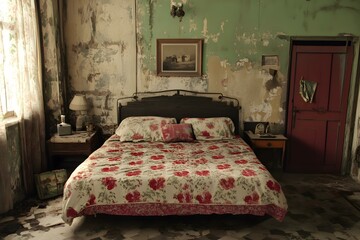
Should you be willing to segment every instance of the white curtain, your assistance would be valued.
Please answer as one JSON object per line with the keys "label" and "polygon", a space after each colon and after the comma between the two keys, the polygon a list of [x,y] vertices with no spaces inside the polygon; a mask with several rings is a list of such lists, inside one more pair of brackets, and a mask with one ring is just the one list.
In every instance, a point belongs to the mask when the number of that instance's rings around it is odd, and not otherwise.
{"label": "white curtain", "polygon": [[[5,57],[11,62],[11,66],[5,66],[4,71],[11,69],[10,73],[12,76],[12,83],[17,91],[13,92],[15,101],[14,109],[20,124],[20,135],[22,143],[22,165],[24,184],[24,189],[27,194],[31,194],[35,193],[34,173],[39,173],[46,169],[45,148],[45,131],[42,80],[41,75],[41,60],[39,34],[39,25],[37,19],[37,13],[36,0],[18,0],[8,1],[1,0],[0,7],[6,8],[1,17],[11,28],[8,32],[11,36],[11,52],[7,51]],[[8,37],[3,32],[2,37]],[[10,63],[5,61],[4,64]]]}

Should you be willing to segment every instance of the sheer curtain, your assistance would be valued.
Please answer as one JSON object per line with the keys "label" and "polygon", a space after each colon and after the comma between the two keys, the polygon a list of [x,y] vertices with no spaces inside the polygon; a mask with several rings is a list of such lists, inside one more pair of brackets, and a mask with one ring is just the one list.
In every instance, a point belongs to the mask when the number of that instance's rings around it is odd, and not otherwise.
{"label": "sheer curtain", "polygon": [[[41,60],[39,34],[39,25],[37,21],[37,13],[36,0],[19,0],[7,1],[1,0],[0,7],[2,26],[1,39],[0,43],[4,53],[4,59],[0,64],[3,64],[3,75],[5,80],[5,84],[11,84],[12,88],[5,93],[12,94],[14,103],[13,107],[20,124],[20,134],[22,145],[22,167],[25,193],[30,194],[35,193],[34,174],[46,170],[45,147],[45,128],[44,117],[43,94],[41,72]],[[10,93],[11,89],[17,90]],[[6,51],[11,47],[10,51]],[[5,45],[10,43],[10,46]]]}

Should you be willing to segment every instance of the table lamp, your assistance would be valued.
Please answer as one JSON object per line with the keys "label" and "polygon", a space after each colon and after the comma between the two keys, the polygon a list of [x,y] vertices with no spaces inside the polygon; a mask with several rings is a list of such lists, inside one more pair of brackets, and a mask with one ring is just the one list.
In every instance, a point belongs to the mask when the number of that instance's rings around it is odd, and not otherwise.
{"label": "table lamp", "polygon": [[85,116],[84,115],[86,112],[88,105],[87,107],[87,103],[85,95],[81,94],[76,94],[72,100],[70,104],[69,108],[74,111],[79,111],[79,114],[77,115],[76,122],[76,131],[81,131],[83,128],[84,124],[84,120]]}

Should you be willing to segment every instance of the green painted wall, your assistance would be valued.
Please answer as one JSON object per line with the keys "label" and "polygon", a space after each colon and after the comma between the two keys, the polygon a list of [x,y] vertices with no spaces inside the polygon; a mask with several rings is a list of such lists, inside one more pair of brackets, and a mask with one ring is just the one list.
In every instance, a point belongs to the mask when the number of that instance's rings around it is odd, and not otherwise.
{"label": "green painted wall", "polygon": [[[241,121],[270,121],[276,131],[284,131],[287,102],[288,70],[290,45],[289,36],[337,36],[345,34],[360,36],[360,0],[176,0],[106,0],[102,1],[86,0],[66,0],[62,10],[64,34],[63,38],[66,51],[65,61],[68,95],[69,100],[77,92],[86,94],[91,107],[88,113],[96,124],[101,126],[105,133],[113,133],[116,127],[116,98],[124,96],[128,96],[136,91],[151,91],[178,88],[197,91],[221,92],[226,95],[238,98],[242,106]],[[191,77],[158,77],[156,73],[156,42],[158,38],[204,38],[203,59],[203,76],[195,78]],[[50,5],[42,1],[43,29],[46,49],[45,58],[49,60],[45,70],[50,76],[45,81],[45,97],[48,111],[53,113],[56,122],[60,112],[61,100],[56,92],[55,79],[61,79],[61,70],[54,78],[50,73],[55,73],[58,65],[52,64],[51,59],[56,59],[56,49],[58,32],[52,21]],[[180,23],[179,18],[170,16],[171,3],[184,3],[185,16]],[[279,55],[279,66],[261,66],[262,55]],[[359,45],[358,41],[355,46],[355,56],[352,86],[355,86]],[[268,69],[277,69],[277,75],[273,78]],[[356,97],[352,89],[350,101]]]}
{"label": "green painted wall", "polygon": [[[201,0],[175,1],[184,2],[185,16],[181,22],[176,18],[170,16],[170,1],[137,1],[139,17],[139,33],[143,38],[140,44],[147,56],[145,64],[154,69],[155,65],[152,60],[155,55],[155,44],[156,38],[197,38],[201,37],[206,39],[204,61],[211,55],[216,55],[223,59],[227,59],[230,64],[235,64],[239,58],[252,56],[248,58],[260,64],[261,54],[280,54],[285,57],[282,62],[286,68],[286,57],[288,53],[288,45],[276,37],[279,33],[291,36],[336,36],[342,33],[360,34],[360,27],[356,24],[360,19],[360,1],[352,0],[246,0],[227,0],[223,1],[211,0]],[[207,26],[203,25],[206,19]],[[205,64],[205,69],[205,73],[207,69]]]}
{"label": "green painted wall", "polygon": [[[215,92],[221,92],[229,96],[238,98],[242,106],[241,121],[267,121],[271,122],[272,129],[279,132],[284,132],[286,115],[289,59],[290,59],[290,37],[298,36],[307,37],[332,37],[348,35],[360,36],[360,1],[354,0],[230,0],[223,1],[209,0],[158,1],[137,1],[138,25],[139,72],[137,80],[140,90],[158,90],[176,88],[176,87]],[[156,38],[201,38],[205,39],[203,62],[204,77],[200,78],[163,78],[156,76]],[[355,53],[354,64],[349,102],[348,118],[344,151],[343,172],[348,171],[351,165],[353,175],[360,179],[360,174],[355,163],[351,161],[356,147],[359,143],[357,136],[353,136],[354,129],[360,129],[351,114],[358,105],[355,100],[356,73],[359,54],[359,42],[355,42]],[[181,22],[177,17],[173,18],[169,15],[170,5],[174,2],[184,4],[185,15]],[[261,60],[263,55],[279,55],[279,66],[262,66]],[[278,71],[273,81],[268,69],[274,69]],[[358,120],[360,109],[354,118]]]}
{"label": "green painted wall", "polygon": [[[56,93],[57,89],[54,85],[59,78],[61,83],[62,73],[67,73],[67,98],[71,99],[74,93],[85,93],[91,106],[89,112],[95,124],[100,125],[106,133],[112,133],[116,125],[116,98],[130,95],[136,91],[147,91],[179,88],[198,91],[221,92],[232,97],[238,98],[243,108],[242,121],[268,121],[274,123],[279,131],[283,131],[286,112],[287,83],[290,41],[289,36],[337,36],[344,33],[360,36],[360,29],[356,23],[360,20],[360,1],[346,0],[230,0],[223,1],[213,0],[184,0],[180,1],[151,0],[147,1],[111,0],[99,2],[88,0],[65,1],[63,12],[64,44],[66,48],[65,65],[67,70],[59,71],[57,76],[47,78],[45,82],[45,96],[48,113],[52,112],[56,123],[61,111],[61,99]],[[156,42],[158,38],[204,38],[203,59],[203,76],[199,78],[183,77],[158,77],[156,73]],[[55,46],[56,38],[51,42],[47,36],[59,36],[50,15],[52,8],[44,3],[42,7],[43,26],[45,49]],[[184,3],[185,17],[181,20],[170,16],[171,3]],[[279,66],[261,66],[262,55],[279,55]],[[52,69],[62,69],[58,62],[54,64],[47,60],[45,69],[46,73],[53,73]],[[58,53],[53,51],[45,54],[45,59],[54,58]],[[277,70],[274,82],[269,72],[269,68]],[[75,113],[69,111],[70,120]]]}
{"label": "green painted wall", "polygon": [[[270,1],[260,0],[232,0],[220,1],[212,0],[164,1],[137,1],[138,27],[139,70],[137,79],[140,90],[156,90],[172,88],[176,86],[201,90],[221,92],[239,99],[243,107],[243,120],[269,121],[283,125],[285,118],[286,99],[287,93],[290,36],[338,36],[344,33],[360,36],[360,27],[355,23],[360,22],[360,1],[346,0],[274,0]],[[206,41],[204,45],[203,68],[204,74],[203,78],[165,78],[156,76],[156,38],[202,38]],[[261,66],[262,55],[279,55],[279,66],[270,66],[278,70],[277,83],[269,88],[270,75],[268,67]],[[180,23],[179,18],[170,16],[170,7],[172,2],[184,4],[185,15]]]}

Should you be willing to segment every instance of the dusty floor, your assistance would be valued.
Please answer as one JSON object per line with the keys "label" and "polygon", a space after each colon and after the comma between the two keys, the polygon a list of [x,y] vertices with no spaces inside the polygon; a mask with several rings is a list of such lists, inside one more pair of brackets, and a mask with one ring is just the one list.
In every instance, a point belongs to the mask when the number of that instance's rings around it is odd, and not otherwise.
{"label": "dusty floor", "polygon": [[61,197],[46,202],[41,202],[34,200],[29,200],[21,204],[14,210],[0,217],[0,239],[95,239],[177,239],[221,239],[225,240],[240,239],[360,239],[360,185],[348,177],[328,175],[309,175],[283,174],[276,177],[281,183],[288,201],[289,211],[284,221],[279,222],[270,217],[239,216],[223,215],[180,217],[173,216],[169,217],[130,217],[101,215],[76,218],[71,226],[64,224],[60,217],[61,207]]}

